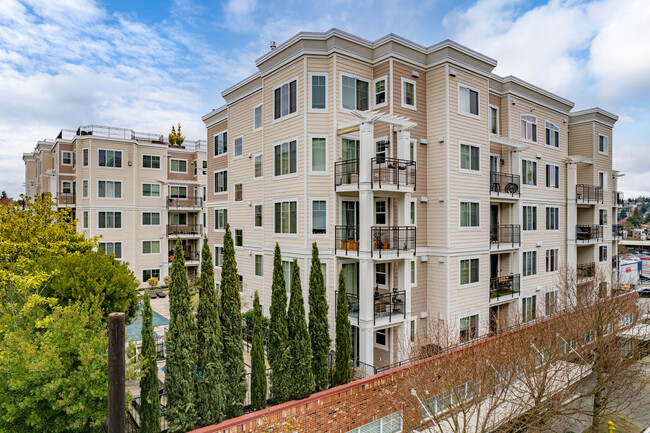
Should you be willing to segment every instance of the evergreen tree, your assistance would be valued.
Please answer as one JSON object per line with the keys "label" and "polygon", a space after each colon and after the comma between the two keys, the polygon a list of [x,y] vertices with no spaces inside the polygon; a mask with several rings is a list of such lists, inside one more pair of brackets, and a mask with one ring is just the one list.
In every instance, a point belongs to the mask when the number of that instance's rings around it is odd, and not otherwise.
{"label": "evergreen tree", "polygon": [[221,328],[219,299],[215,290],[214,276],[212,258],[207,238],[203,241],[201,271],[199,279],[199,302],[197,312],[197,342],[196,346],[197,360],[197,368],[200,373],[195,376],[195,381],[197,416],[198,426],[205,426],[218,423],[223,417],[224,406],[223,387],[224,375],[222,361],[222,333]]}
{"label": "evergreen tree", "polygon": [[335,344],[336,348],[335,361],[335,370],[333,379],[334,385],[340,385],[348,383],[351,379],[351,368],[350,364],[351,350],[350,325],[348,314],[348,305],[345,280],[342,269],[339,274],[339,281],[337,297],[336,318],[336,331]]}
{"label": "evergreen tree", "polygon": [[258,294],[256,290],[254,301],[253,334],[251,354],[251,400],[253,410],[257,410],[264,409],[267,404],[266,398],[267,394],[267,388],[266,367],[264,355],[264,349],[262,323],[262,312]]}
{"label": "evergreen tree", "polygon": [[221,288],[222,298],[221,321],[223,345],[223,362],[224,378],[223,385],[226,417],[231,418],[241,415],[243,409],[246,392],[245,369],[243,355],[243,347],[241,302],[239,292],[239,285],[233,240],[229,224],[227,224],[224,237],[223,258],[221,277]]}
{"label": "evergreen tree", "polygon": [[271,396],[272,400],[275,404],[279,404],[288,401],[289,397],[289,381],[291,373],[288,366],[289,356],[287,348],[288,337],[287,316],[287,296],[280,247],[276,242],[274,253],[274,263],[272,283],[272,295],[270,311],[269,339],[268,350],[268,357],[271,370]]}
{"label": "evergreen tree", "polygon": [[165,376],[165,387],[167,395],[167,403],[166,417],[169,422],[169,433],[184,432],[194,429],[196,418],[196,412],[194,396],[194,377],[196,373],[195,345],[196,341],[196,326],[190,302],[190,294],[184,262],[184,258],[181,240],[178,239],[174,248],[171,272],[171,282],[169,290],[170,314],[169,328],[167,336],[167,358]]}
{"label": "evergreen tree", "polygon": [[295,258],[292,266],[291,287],[291,293],[288,314],[288,328],[290,332],[289,342],[288,346],[290,355],[289,371],[291,372],[291,379],[290,396],[294,399],[299,399],[307,397],[314,391],[314,379],[311,362],[312,358],[312,354],[310,338],[305,316],[305,307],[300,278],[300,269]]}
{"label": "evergreen tree", "polygon": [[153,335],[152,312],[150,301],[146,291],[143,296],[142,331],[142,353],[140,387],[141,396],[140,419],[140,429],[141,433],[160,433],[161,429],[160,422],[160,413],[159,384],[157,374],[157,354]]}
{"label": "evergreen tree", "polygon": [[329,384],[328,358],[331,341],[329,334],[328,315],[328,306],[326,296],[326,291],[317,244],[314,241],[312,251],[312,260],[310,272],[309,287],[309,330],[312,352],[312,368],[315,384],[315,391],[321,391],[327,389]]}

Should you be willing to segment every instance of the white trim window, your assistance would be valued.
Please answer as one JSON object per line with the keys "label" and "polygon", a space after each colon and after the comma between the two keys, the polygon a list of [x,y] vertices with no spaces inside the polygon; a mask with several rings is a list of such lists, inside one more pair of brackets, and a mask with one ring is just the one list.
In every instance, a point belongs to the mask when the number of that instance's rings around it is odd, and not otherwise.
{"label": "white trim window", "polygon": [[222,193],[228,191],[227,182],[227,170],[222,170],[214,172],[214,186],[215,188],[214,193]]}
{"label": "white trim window", "polygon": [[214,209],[215,225],[214,229],[217,230],[225,230],[225,227],[228,222],[228,209]]}
{"label": "white trim window", "polygon": [[233,158],[240,158],[243,154],[243,136],[239,136],[239,137],[234,138],[234,154]]}
{"label": "white trim window", "polygon": [[411,260],[410,263],[410,282],[412,287],[417,285],[417,275],[416,260]]}
{"label": "white trim window", "polygon": [[602,225],[608,225],[608,213],[606,209],[600,209],[599,212],[599,224]]}
{"label": "white trim window", "polygon": [[82,166],[87,167],[89,164],[89,148],[83,148],[82,151]]}
{"label": "white trim window", "polygon": [[383,76],[373,81],[374,95],[374,107],[377,108],[382,107],[387,105],[387,77]]}
{"label": "white trim window", "polygon": [[459,337],[461,342],[465,342],[473,340],[479,337],[479,332],[478,326],[479,318],[479,314],[474,314],[466,317],[461,317],[459,321]]}
{"label": "white trim window", "polygon": [[537,120],[536,116],[521,114],[521,136],[522,140],[533,142],[537,142]]}
{"label": "white trim window", "polygon": [[327,172],[327,141],[326,137],[311,137],[311,173],[323,173]]}
{"label": "white trim window", "polygon": [[72,192],[72,181],[65,181],[65,180],[61,182],[61,192],[64,194],[71,194]]}
{"label": "white trim window", "polygon": [[523,231],[537,231],[537,206],[523,206]]}
{"label": "white trim window", "polygon": [[555,248],[556,249],[547,249],[545,253],[546,255],[545,259],[546,261],[546,273],[551,273],[559,271],[559,249]]}
{"label": "white trim window", "polygon": [[253,157],[254,163],[254,177],[255,179],[262,178],[263,174],[263,154],[259,153],[261,154],[257,154]]}
{"label": "white trim window", "polygon": [[223,264],[223,246],[221,245],[215,245],[214,248],[214,266],[217,267],[221,268]]}
{"label": "white trim window", "polygon": [[411,200],[410,203],[410,223],[411,225],[415,225],[417,220],[417,208],[416,203],[417,205],[417,200]]}
{"label": "white trim window", "polygon": [[142,225],[145,226],[159,226],[160,224],[160,213],[158,212],[142,212]]}
{"label": "white trim window", "polygon": [[471,284],[478,283],[480,279],[479,258],[471,258],[469,259],[464,259],[460,260],[459,264],[460,272],[459,276],[460,280],[460,285],[466,285]]}
{"label": "white trim window", "polygon": [[553,188],[558,189],[560,185],[560,167],[556,165],[552,164],[546,164],[546,188]]}
{"label": "white trim window", "polygon": [[545,316],[549,316],[558,312],[559,308],[558,300],[559,296],[559,290],[550,290],[545,293]]}
{"label": "white trim window", "polygon": [[559,207],[546,207],[546,231],[555,231],[559,230]]}
{"label": "white trim window", "polygon": [[121,228],[121,212],[105,211],[98,211],[98,229],[110,229]]}
{"label": "white trim window", "polygon": [[142,196],[145,197],[160,197],[160,186],[159,184],[149,183],[143,183],[142,186]]}
{"label": "white trim window", "polygon": [[227,130],[214,135],[214,156],[222,155],[227,153],[228,149],[228,134]]}
{"label": "white trim window", "polygon": [[[387,350],[388,335],[388,331],[384,328],[385,329],[380,329],[375,331],[375,339],[374,346],[380,349]],[[377,421],[381,420],[376,420],[375,422],[371,423],[379,427]],[[366,430],[364,427],[364,431],[371,431],[373,430]]]}
{"label": "white trim window", "polygon": [[254,131],[258,131],[263,129],[263,104],[259,104],[254,107]]}
{"label": "white trim window", "polygon": [[465,228],[471,228],[480,227],[480,202],[461,201],[460,204],[460,227]]}
{"label": "white trim window", "polygon": [[98,198],[122,198],[122,193],[121,195],[122,187],[122,181],[100,180],[98,182]]}
{"label": "white trim window", "polygon": [[296,139],[291,141],[285,142],[274,146],[274,176],[280,176],[297,173],[297,143]]}
{"label": "white trim window", "polygon": [[187,187],[185,186],[170,186],[170,197],[173,198],[180,198],[184,199],[187,198]]}
{"label": "white trim window", "polygon": [[146,155],[142,155],[142,168],[156,169],[160,169],[161,157],[158,155],[150,155],[144,154]]}
{"label": "white trim window", "polygon": [[239,182],[234,184],[234,201],[237,202],[242,202],[243,200],[243,183]]}
{"label": "white trim window", "polygon": [[187,160],[183,159],[170,158],[170,172],[175,173],[187,173]]}
{"label": "white trim window", "polygon": [[490,133],[493,134],[498,135],[499,133],[499,109],[497,106],[491,105],[489,107],[489,125]]}
{"label": "white trim window", "polygon": [[101,242],[98,244],[98,248],[101,248],[105,253],[107,255],[113,254],[116,259],[122,259],[122,242],[117,242],[109,241],[107,242]]}
{"label": "white trim window", "polygon": [[546,145],[550,147],[556,148],[560,148],[559,135],[559,127],[549,121],[545,121]]}
{"label": "white trim window", "polygon": [[160,241],[156,240],[157,241],[150,240],[152,241],[142,241],[142,254],[160,254]]}
{"label": "white trim window", "polygon": [[600,262],[604,262],[607,261],[608,257],[608,247],[604,245],[600,245],[602,246],[599,246],[599,260]]}
{"label": "white trim window", "polygon": [[170,225],[179,225],[186,226],[187,224],[187,213],[177,213],[173,212],[175,213],[170,213],[169,217],[169,221]]}
{"label": "white trim window", "polygon": [[411,161],[416,161],[417,159],[417,140],[411,139],[409,145],[409,157]]}
{"label": "white trim window", "polygon": [[83,229],[88,229],[89,227],[89,211],[83,211],[83,215],[82,226]]}
{"label": "white trim window", "polygon": [[160,269],[143,269],[142,273],[143,277],[142,281],[146,283],[150,278],[155,278],[160,279]]}
{"label": "white trim window", "polygon": [[254,207],[254,227],[258,228],[263,227],[263,205],[261,204],[256,204]]}
{"label": "white trim window", "polygon": [[263,255],[261,254],[255,254],[254,259],[254,270],[255,276],[263,276]]}
{"label": "white trim window", "polygon": [[312,200],[312,224],[311,231],[312,235],[325,235],[327,232],[327,200]]}
{"label": "white trim window", "polygon": [[274,233],[279,234],[297,234],[297,201],[285,201],[283,202],[278,202],[274,203]]}
{"label": "white trim window", "polygon": [[375,225],[386,225],[388,217],[387,214],[387,204],[385,200],[375,200]]}
{"label": "white trim window", "polygon": [[599,171],[598,175],[598,179],[599,185],[603,192],[608,190],[607,179],[607,172],[601,171]]}
{"label": "white trim window", "polygon": [[458,109],[459,113],[468,115],[476,117],[479,117],[479,113],[480,97],[478,89],[472,88],[466,85],[458,84]]}
{"label": "white trim window", "polygon": [[111,150],[103,149],[98,149],[98,167],[117,168],[122,168],[122,151]]}
{"label": "white trim window", "polygon": [[326,111],[327,107],[327,78],[326,74],[322,73],[314,73],[310,75],[310,89],[311,91],[310,95],[311,99],[310,108],[311,111]]}
{"label": "white trim window", "polygon": [[342,109],[365,111],[369,109],[369,80],[361,79],[343,74],[341,76],[341,103]]}
{"label": "white trim window", "polygon": [[522,184],[530,186],[537,186],[537,162],[530,160],[522,159]]}
{"label": "white trim window", "polygon": [[401,80],[402,96],[401,101],[401,105],[403,108],[416,109],[416,82],[412,80],[402,77]]}
{"label": "white trim window", "polygon": [[536,295],[533,296],[522,298],[522,321],[525,323],[536,319]]}
{"label": "white trim window", "polygon": [[88,198],[89,196],[89,180],[87,179],[83,179],[82,182],[82,198]]}
{"label": "white trim window", "polygon": [[281,85],[274,89],[274,120],[276,120],[297,112],[297,79],[294,79]]}
{"label": "white trim window", "polygon": [[523,261],[523,271],[522,275],[525,277],[532,276],[537,274],[537,251],[526,251],[522,253]]}
{"label": "white trim window", "polygon": [[460,166],[461,170],[476,171],[480,171],[480,147],[478,146],[465,143],[460,143]]}
{"label": "white trim window", "polygon": [[61,164],[64,165],[72,165],[72,152],[68,151],[62,151],[61,154]]}
{"label": "white trim window", "polygon": [[598,149],[600,154],[608,154],[608,147],[609,149],[608,141],[609,137],[604,135],[599,135],[598,138],[599,147]]}
{"label": "white trim window", "polygon": [[235,229],[234,232],[234,246],[237,247],[243,247],[243,229]]}

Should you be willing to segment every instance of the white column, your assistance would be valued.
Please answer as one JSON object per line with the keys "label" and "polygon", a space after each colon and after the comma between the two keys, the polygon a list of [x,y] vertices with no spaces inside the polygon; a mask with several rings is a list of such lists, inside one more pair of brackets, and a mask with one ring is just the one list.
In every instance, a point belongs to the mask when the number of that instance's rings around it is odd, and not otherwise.
{"label": "white column", "polygon": [[[522,162],[522,153],[520,150],[516,150],[511,153],[512,170],[511,174],[519,176],[520,180],[519,188],[521,193],[523,189],[522,187],[523,183]],[[517,200],[512,206],[512,224],[517,224],[520,228],[520,240],[523,235],[523,200]],[[520,250],[516,250],[513,255],[514,261],[512,269],[512,274],[521,274],[522,270],[522,255]]]}
{"label": "white column", "polygon": [[576,188],[577,180],[577,165],[574,161],[567,163],[567,215],[566,219],[567,241],[567,255],[566,262],[569,269],[575,269],[577,264],[576,230],[577,220]]}

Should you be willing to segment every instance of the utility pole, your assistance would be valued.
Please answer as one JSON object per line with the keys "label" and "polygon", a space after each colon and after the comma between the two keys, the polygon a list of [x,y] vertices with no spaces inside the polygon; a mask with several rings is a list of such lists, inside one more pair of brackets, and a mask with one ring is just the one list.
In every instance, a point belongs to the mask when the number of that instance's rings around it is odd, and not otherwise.
{"label": "utility pole", "polygon": [[110,313],[108,320],[108,433],[125,433],[125,313]]}

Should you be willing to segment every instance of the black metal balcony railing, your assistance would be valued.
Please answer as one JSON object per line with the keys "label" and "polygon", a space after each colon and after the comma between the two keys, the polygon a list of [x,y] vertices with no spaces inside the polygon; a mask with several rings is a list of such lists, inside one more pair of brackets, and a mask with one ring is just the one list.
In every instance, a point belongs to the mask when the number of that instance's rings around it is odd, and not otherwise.
{"label": "black metal balcony railing", "polygon": [[490,192],[494,192],[498,195],[505,194],[512,196],[510,197],[520,196],[520,176],[511,174],[496,172],[490,172]]}
{"label": "black metal balcony railing", "polygon": [[603,240],[603,233],[602,226],[598,225],[576,225],[576,240],[586,242],[592,240]]}
{"label": "black metal balcony railing", "polygon": [[498,301],[500,298],[508,296],[517,295],[520,293],[520,274],[512,274],[504,276],[490,279],[490,300]]}
{"label": "black metal balcony railing", "polygon": [[584,203],[590,202],[603,203],[603,193],[602,188],[596,186],[584,184],[577,184],[576,187],[576,201]]}
{"label": "black metal balcony railing", "polygon": [[512,247],[521,246],[521,225],[490,225],[490,240],[491,246],[498,248],[502,246],[510,246]]}
{"label": "black metal balcony railing", "polygon": [[348,255],[348,253],[353,254],[359,255],[359,235],[357,226],[335,226],[335,241],[336,249],[345,251],[345,254]]}
{"label": "black metal balcony railing", "polygon": [[[346,293],[347,300],[348,304],[348,315],[358,318],[359,314],[359,299],[358,295],[350,293]],[[335,299],[338,299],[338,291],[335,291]]]}
{"label": "black metal balcony railing", "polygon": [[75,194],[69,193],[58,193],[58,204],[59,206],[63,206],[75,204],[76,201]]}
{"label": "black metal balcony railing", "polygon": [[595,262],[589,262],[591,263],[587,263],[579,264],[577,265],[577,269],[576,276],[579,278],[590,278],[594,276],[595,274]]}
{"label": "black metal balcony railing", "polygon": [[416,184],[416,162],[414,161],[387,157],[382,155],[371,158],[371,188],[375,187],[382,188],[382,185],[394,185],[399,189],[401,185],[415,188]]}
{"label": "black metal balcony railing", "polygon": [[613,197],[614,203],[616,206],[623,207],[625,203],[624,198],[624,196],[623,192],[619,192],[615,191],[613,193]]}
{"label": "black metal balcony railing", "polygon": [[202,224],[195,224],[179,225],[167,224],[167,235],[202,235]]}
{"label": "black metal balcony railing", "polygon": [[[183,255],[186,262],[189,261],[199,261],[200,259],[200,255],[198,251],[194,250],[187,249],[183,251]],[[170,248],[169,262],[173,262],[173,248]]]}
{"label": "black metal balcony railing", "polygon": [[393,319],[400,320],[405,320],[406,291],[394,291],[389,293],[379,294],[374,294],[374,319],[375,325],[378,318],[387,317],[390,324]]}
{"label": "black metal balcony railing", "polygon": [[623,235],[624,230],[624,226],[620,224],[616,224],[612,225],[612,233],[613,237],[618,238],[622,237]]}
{"label": "black metal balcony railing", "polygon": [[359,186],[359,159],[352,159],[348,160],[335,162],[335,177],[334,175],[335,183],[335,191],[337,186],[346,185],[350,185],[355,184]]}
{"label": "black metal balcony railing", "polygon": [[380,259],[383,250],[397,251],[398,258],[401,252],[408,252],[412,249],[415,256],[416,244],[416,228],[413,226],[373,226],[371,229],[371,236],[372,244],[371,257],[376,251],[379,255]]}
{"label": "black metal balcony railing", "polygon": [[167,202],[167,208],[202,208],[203,199],[202,197],[190,196],[191,197],[178,198],[168,197]]}

